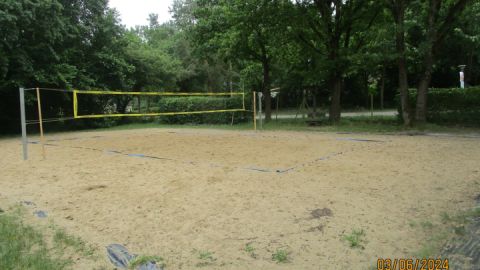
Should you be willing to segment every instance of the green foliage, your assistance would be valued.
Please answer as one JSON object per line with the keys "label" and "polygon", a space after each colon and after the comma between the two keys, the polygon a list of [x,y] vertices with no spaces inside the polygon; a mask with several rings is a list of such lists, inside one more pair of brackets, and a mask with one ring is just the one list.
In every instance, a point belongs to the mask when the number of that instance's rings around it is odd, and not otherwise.
{"label": "green foliage", "polygon": [[[368,94],[375,86],[368,83],[368,74],[382,79],[375,89],[385,84],[385,104],[393,104],[398,75],[396,65],[395,23],[384,2],[361,0],[351,0],[338,2],[301,0],[297,1],[280,0],[270,1],[244,0],[174,0],[171,8],[173,21],[159,24],[158,15],[150,14],[148,25],[127,29],[120,24],[118,12],[108,7],[108,0],[2,0],[0,4],[0,127],[0,133],[19,131],[18,86],[35,87],[145,91],[209,92],[243,88],[258,91],[281,87],[279,106],[298,107],[304,89],[309,89],[321,104],[330,103],[332,90],[341,89],[342,106],[368,106]],[[434,87],[450,86],[458,80],[458,64],[466,64],[466,83],[473,85],[480,83],[480,62],[480,2],[470,0],[464,13],[457,13],[451,25],[440,32],[445,41],[435,48],[437,59],[432,75]],[[407,1],[405,22],[408,77],[412,82],[418,81],[425,62],[424,57],[429,47],[427,17],[429,1]],[[430,113],[434,122],[448,123],[457,121],[476,124],[478,110],[434,109]],[[61,104],[72,104],[70,95],[44,96],[45,113],[53,117],[73,115],[71,107],[61,108]],[[65,129],[109,126],[127,122],[125,119],[110,120],[97,119],[60,123]],[[89,112],[102,109],[102,100],[92,99],[81,105]],[[441,7],[436,25],[442,23],[454,1],[446,1]],[[37,116],[31,95],[27,100],[27,113],[32,119]],[[129,99],[116,98],[117,108],[123,108]],[[222,120],[207,120],[213,123],[226,123],[226,115]],[[205,122],[202,118],[193,122]]]}
{"label": "green foliage", "polygon": [[287,251],[282,249],[277,249],[276,252],[272,254],[272,260],[278,263],[284,263],[288,262],[289,258],[288,257],[288,253]]}
{"label": "green foliage", "polygon": [[364,249],[363,243],[364,241],[365,233],[363,229],[361,230],[353,230],[351,234],[347,235],[344,235],[343,239],[348,242],[350,247],[353,248],[359,248]]}
{"label": "green foliage", "polygon": [[[427,98],[428,102],[427,109],[427,119],[429,122],[441,124],[452,124],[478,126],[480,125],[480,87],[473,87],[464,89],[456,88],[434,88],[429,90]],[[414,105],[416,101],[416,89],[410,89],[409,92],[410,103]],[[399,118],[402,115],[399,103],[397,103],[399,110]],[[397,96],[397,101],[400,99]]]}
{"label": "green foliage", "polygon": [[[163,98],[158,102],[159,111],[164,112],[188,112],[205,111],[229,109],[241,109],[243,105],[242,96],[235,96],[231,97],[169,97]],[[182,115],[165,116],[160,118],[160,123],[175,124],[229,124],[232,120],[232,112],[226,112],[218,113],[213,113],[192,114]],[[252,113],[244,112],[234,112],[234,123],[244,122],[250,119]]]}
{"label": "green foliage", "polygon": [[249,243],[245,245],[244,251],[249,254],[250,257],[255,258],[258,256],[255,253],[255,249],[252,244],[253,243]]}

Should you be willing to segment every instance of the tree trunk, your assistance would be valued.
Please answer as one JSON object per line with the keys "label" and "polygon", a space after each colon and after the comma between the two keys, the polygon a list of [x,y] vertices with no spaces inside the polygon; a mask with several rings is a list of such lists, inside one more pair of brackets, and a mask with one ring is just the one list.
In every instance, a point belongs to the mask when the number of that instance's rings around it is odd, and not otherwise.
{"label": "tree trunk", "polygon": [[431,77],[433,69],[433,55],[430,51],[426,56],[425,61],[425,70],[421,77],[417,90],[416,116],[415,116],[417,124],[423,124],[426,122],[427,104],[427,100],[428,88],[431,81]]}
{"label": "tree trunk", "polygon": [[407,63],[406,59],[405,40],[405,34],[404,21],[406,4],[404,0],[392,1],[391,9],[395,22],[395,26],[396,48],[398,56],[397,63],[398,61],[398,68],[399,88],[401,107],[403,121],[405,126],[411,126],[411,115],[409,101],[408,90]]}
{"label": "tree trunk", "polygon": [[267,59],[262,62],[263,69],[263,93],[265,101],[265,121],[268,122],[271,120],[271,102],[270,81],[270,67],[268,59]]}
{"label": "tree trunk", "polygon": [[441,4],[441,0],[433,0],[429,2],[429,9],[427,27],[427,40],[428,48],[425,55],[424,60],[424,70],[421,76],[417,89],[417,94],[416,113],[415,117],[416,123],[421,124],[426,123],[427,99],[428,88],[430,84],[432,71],[433,71],[434,55],[433,51],[437,41],[437,35],[436,22],[440,8]]}
{"label": "tree trunk", "polygon": [[405,55],[398,60],[398,66],[399,86],[400,98],[402,115],[403,121],[405,126],[410,126],[412,125],[412,121],[409,97],[408,88],[407,66],[406,63]]}
{"label": "tree trunk", "polygon": [[331,103],[329,113],[329,120],[334,123],[338,123],[340,121],[341,113],[341,94],[343,86],[342,78],[339,76],[335,75],[333,79],[332,78],[331,95]]}
{"label": "tree trunk", "polygon": [[384,96],[386,73],[386,65],[384,62],[382,69],[381,81],[380,92],[380,107],[383,111],[384,107]]}

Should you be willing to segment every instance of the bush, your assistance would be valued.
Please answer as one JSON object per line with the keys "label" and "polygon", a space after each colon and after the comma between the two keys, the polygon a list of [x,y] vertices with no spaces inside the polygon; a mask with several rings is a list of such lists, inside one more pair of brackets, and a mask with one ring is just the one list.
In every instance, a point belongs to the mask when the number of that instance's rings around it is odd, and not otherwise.
{"label": "bush", "polygon": [[[428,93],[427,100],[427,121],[432,123],[447,124],[458,124],[478,126],[480,125],[480,87],[474,87],[465,89],[455,88],[431,88]],[[415,109],[417,90],[415,89],[409,89],[409,99],[413,114],[415,113]],[[399,96],[397,94],[397,102],[400,119],[402,115]]]}
{"label": "bush", "polygon": [[[209,96],[205,97],[193,97],[163,97],[158,103],[159,111],[164,112],[195,112],[230,109],[241,109],[243,106],[243,101],[242,96],[224,97]],[[232,112],[216,112],[212,113],[205,113],[180,115],[164,116],[160,117],[160,122],[168,124],[230,124],[232,120]],[[251,119],[251,113],[245,112],[234,112],[234,123],[245,122]],[[246,96],[245,100],[246,106],[247,104],[248,98]]]}

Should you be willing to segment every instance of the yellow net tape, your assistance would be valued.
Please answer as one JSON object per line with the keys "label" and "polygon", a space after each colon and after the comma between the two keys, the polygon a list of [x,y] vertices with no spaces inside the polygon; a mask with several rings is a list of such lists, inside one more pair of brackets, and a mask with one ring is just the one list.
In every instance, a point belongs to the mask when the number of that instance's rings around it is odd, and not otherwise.
{"label": "yellow net tape", "polygon": [[[96,118],[117,117],[137,117],[160,116],[178,115],[201,114],[210,113],[233,112],[238,112],[245,111],[245,93],[241,92],[231,92],[211,93],[207,93],[163,92],[130,92],[108,91],[101,91],[91,90],[87,91],[81,90],[73,90],[73,102],[74,118],[77,119]],[[170,112],[148,113],[110,114],[78,115],[78,101],[77,94],[109,95],[127,95],[150,96],[237,96],[242,95],[242,109],[234,109],[212,110],[199,111],[183,112]]]}

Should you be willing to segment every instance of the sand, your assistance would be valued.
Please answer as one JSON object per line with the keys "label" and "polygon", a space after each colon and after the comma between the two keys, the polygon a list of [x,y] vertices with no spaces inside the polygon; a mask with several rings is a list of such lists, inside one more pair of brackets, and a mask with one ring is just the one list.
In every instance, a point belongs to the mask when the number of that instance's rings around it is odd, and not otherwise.
{"label": "sand", "polygon": [[[417,227],[411,226],[412,222],[430,221],[433,225],[441,223],[441,213],[454,213],[473,207],[475,196],[480,193],[480,139],[442,136],[406,136],[343,134],[308,132],[262,132],[183,129],[146,129],[122,131],[80,132],[48,135],[47,160],[42,160],[40,145],[30,145],[28,162],[21,161],[21,147],[19,138],[0,140],[0,201],[2,208],[26,200],[35,202],[36,208],[48,211],[48,220],[97,247],[102,259],[97,264],[108,266],[104,246],[120,242],[135,254],[157,255],[163,257],[168,269],[197,269],[202,266],[208,269],[368,269],[375,266],[378,258],[411,258],[428,239],[428,235]],[[351,248],[343,238],[354,230],[363,230],[365,235],[361,244],[364,248]],[[280,249],[288,252],[288,262],[280,264],[272,260],[272,254]],[[245,251],[247,243],[254,248],[254,256]],[[211,253],[211,259],[200,259],[199,253]],[[80,264],[73,267],[79,269],[85,267]]]}

